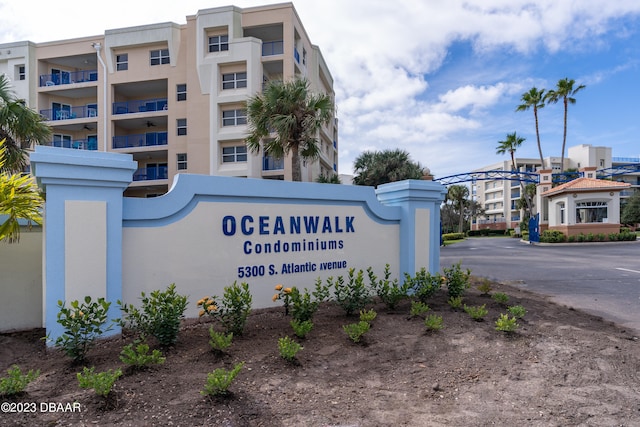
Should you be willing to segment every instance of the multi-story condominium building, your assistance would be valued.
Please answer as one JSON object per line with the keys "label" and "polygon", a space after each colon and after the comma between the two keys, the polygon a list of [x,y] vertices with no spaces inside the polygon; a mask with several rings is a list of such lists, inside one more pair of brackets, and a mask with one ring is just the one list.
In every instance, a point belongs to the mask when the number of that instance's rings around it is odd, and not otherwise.
{"label": "multi-story condominium building", "polygon": [[[474,230],[486,228],[497,229],[505,229],[518,227],[524,212],[516,207],[517,201],[521,198],[522,188],[519,180],[495,179],[484,179],[486,175],[478,175],[479,178],[471,183],[471,193],[473,200],[477,201],[484,210],[484,215],[474,219],[470,227]],[[632,187],[621,192],[621,205],[636,191],[640,191],[640,158],[624,158],[612,157],[612,147],[597,147],[587,144],[583,144],[568,148],[568,154],[565,159],[565,169],[577,170],[587,167],[596,167],[600,176],[616,181],[629,183]],[[520,172],[535,172],[542,168],[540,159],[522,158],[517,158],[516,162]],[[477,169],[473,171],[478,173],[494,171],[512,171],[511,159],[500,162]],[[560,157],[550,157],[545,159],[545,167],[552,169],[553,173],[560,172]],[[506,175],[500,174],[500,179]]]}
{"label": "multi-story condominium building", "polygon": [[[333,79],[318,47],[312,44],[292,4],[285,3],[244,9],[231,6],[200,10],[195,15],[186,17],[186,24],[164,23],[104,31],[104,35],[43,43],[19,42],[0,45],[0,71],[10,77],[18,95],[47,119],[53,130],[51,145],[84,150],[98,150],[132,154],[139,167],[126,194],[130,196],[153,196],[167,192],[176,173],[191,173],[272,179],[291,180],[291,158],[278,159],[248,152],[244,139],[247,133],[245,102],[271,81],[285,81],[296,78],[307,78],[312,92],[329,94],[334,99]],[[313,181],[320,175],[337,174],[338,121],[335,117],[317,136],[322,149],[319,160],[301,163],[303,181]]]}

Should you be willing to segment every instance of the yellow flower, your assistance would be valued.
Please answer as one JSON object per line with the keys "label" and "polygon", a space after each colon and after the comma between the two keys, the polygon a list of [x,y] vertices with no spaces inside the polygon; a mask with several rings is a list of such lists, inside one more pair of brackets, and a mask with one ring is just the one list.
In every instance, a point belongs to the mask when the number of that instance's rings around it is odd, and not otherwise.
{"label": "yellow flower", "polygon": [[208,297],[204,297],[199,300],[198,299],[197,306],[199,306],[203,305],[205,301]]}
{"label": "yellow flower", "polygon": [[217,306],[216,306],[212,304],[212,305],[207,306],[207,310],[210,311],[217,311]]}
{"label": "yellow flower", "polygon": [[283,289],[283,285],[281,284],[279,284],[275,286],[275,290],[278,291],[282,290]]}
{"label": "yellow flower", "polygon": [[279,295],[278,294],[274,294],[272,298],[273,303],[274,302],[278,299],[279,299]]}
{"label": "yellow flower", "polygon": [[199,317],[202,317],[205,313],[205,311],[204,310],[200,310],[199,313]]}
{"label": "yellow flower", "polygon": [[83,315],[85,314],[81,311],[79,311],[79,317],[85,316]]}
{"label": "yellow flower", "polygon": [[289,286],[288,288],[284,288],[283,292],[286,294],[292,293],[291,292],[292,290]]}
{"label": "yellow flower", "polygon": [[208,299],[206,302],[206,305],[212,305],[216,302],[212,299]]}

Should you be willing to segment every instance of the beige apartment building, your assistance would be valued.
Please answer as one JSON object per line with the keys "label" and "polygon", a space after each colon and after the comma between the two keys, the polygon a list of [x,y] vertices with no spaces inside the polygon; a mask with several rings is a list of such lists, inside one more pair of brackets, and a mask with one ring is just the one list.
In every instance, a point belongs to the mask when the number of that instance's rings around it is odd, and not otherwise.
{"label": "beige apartment building", "polygon": [[[512,229],[519,225],[525,211],[516,208],[516,203],[520,199],[522,190],[519,180],[497,179],[477,179],[471,183],[471,194],[484,210],[484,215],[472,220],[471,229],[476,230],[489,228],[499,230]],[[632,185],[620,191],[620,203],[624,204],[626,199],[636,191],[640,191],[640,158],[627,158],[613,157],[611,147],[582,144],[568,148],[565,159],[565,169],[579,170],[585,168],[593,168],[606,174],[616,173],[608,178],[614,181]],[[534,173],[542,169],[540,159],[524,158],[517,158],[516,161],[520,172]],[[506,171],[512,171],[512,165],[509,159],[474,170],[473,172]],[[556,173],[560,172],[561,157],[549,157],[545,159],[545,168],[549,169]],[[620,167],[628,166],[626,171]],[[534,206],[534,211],[538,211],[538,207]],[[486,177],[479,174],[478,177]]]}
{"label": "beige apartment building", "polygon": [[[104,35],[41,43],[19,42],[0,45],[0,72],[9,76],[18,95],[47,119],[53,130],[51,145],[65,148],[130,153],[139,166],[132,183],[125,193],[129,196],[150,197],[166,193],[177,173],[189,173],[286,180],[291,180],[291,158],[278,159],[249,152],[244,141],[247,131],[244,103],[271,81],[286,81],[296,78],[307,78],[314,93],[326,93],[334,99],[333,79],[318,47],[312,44],[292,3],[284,3],[260,7],[242,8],[231,6],[206,9],[186,17],[186,24],[164,23],[109,30]],[[335,117],[317,136],[322,149],[319,159],[313,162],[302,162],[303,181],[313,181],[320,175],[336,174],[338,169],[338,121]]]}

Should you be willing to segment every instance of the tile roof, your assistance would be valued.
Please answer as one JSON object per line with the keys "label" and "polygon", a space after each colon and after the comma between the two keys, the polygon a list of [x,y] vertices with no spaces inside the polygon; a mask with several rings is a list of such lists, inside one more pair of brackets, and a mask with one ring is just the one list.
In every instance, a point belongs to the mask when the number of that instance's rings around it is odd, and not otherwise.
{"label": "tile roof", "polygon": [[620,191],[631,186],[631,184],[606,180],[581,177],[553,188],[541,194],[543,196],[547,196],[571,191],[578,192],[587,192],[611,190]]}

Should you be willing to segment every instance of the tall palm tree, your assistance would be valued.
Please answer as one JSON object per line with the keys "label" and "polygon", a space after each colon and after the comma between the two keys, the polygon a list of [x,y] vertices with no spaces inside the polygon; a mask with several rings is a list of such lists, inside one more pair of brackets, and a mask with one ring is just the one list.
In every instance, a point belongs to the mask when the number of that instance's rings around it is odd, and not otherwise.
{"label": "tall palm tree", "polygon": [[247,114],[249,126],[249,134],[246,139],[247,145],[250,151],[258,153],[262,147],[265,155],[270,155],[276,158],[282,158],[291,152],[292,166],[292,181],[302,181],[300,159],[315,159],[319,156],[320,150],[318,143],[317,134],[321,126],[329,122],[333,116],[334,106],[330,95],[310,93],[309,82],[303,78],[286,82],[274,81],[269,83],[263,92],[256,95],[247,101]]}
{"label": "tall palm tree", "polygon": [[391,150],[387,149],[382,151],[366,151],[360,154],[354,161],[354,171],[355,175],[353,181],[357,185],[363,185],[376,187],[381,184],[409,179],[420,179],[423,175],[423,169],[420,164],[411,160],[408,152],[404,150],[398,149]]}
{"label": "tall palm tree", "polygon": [[[498,141],[498,145],[496,148],[496,154],[504,154],[508,152],[511,158],[512,170],[518,172],[518,167],[515,158],[516,151],[526,139],[526,138],[518,136],[516,132],[507,135],[505,141]],[[529,195],[526,193],[524,183],[520,180],[519,180],[522,192],[525,198],[528,212],[531,217],[532,215],[532,204]]]}
{"label": "tall palm tree", "polygon": [[516,111],[526,111],[532,108],[534,114],[536,135],[539,154],[542,168],[545,168],[540,139],[538,115],[538,110],[545,106],[545,89],[538,90],[535,86],[528,91],[524,93],[521,98],[522,103],[516,109]]}
{"label": "tall palm tree", "polygon": [[459,215],[458,233],[464,232],[464,216],[465,207],[468,202],[467,198],[469,197],[469,188],[464,185],[453,185],[448,187],[447,194],[447,198],[452,201],[453,204]]}
{"label": "tall palm tree", "polygon": [[564,172],[564,163],[567,129],[567,124],[568,104],[576,104],[576,99],[572,97],[578,92],[586,87],[585,85],[580,85],[574,88],[575,80],[573,79],[564,78],[558,81],[557,85],[555,90],[550,90],[545,97],[546,102],[556,103],[561,99],[563,100],[564,110],[564,127],[561,160],[561,172]]}
{"label": "tall palm tree", "polygon": [[4,74],[0,74],[0,140],[5,140],[6,153],[3,171],[16,172],[24,170],[27,163],[26,149],[31,147],[32,143],[40,144],[49,141],[51,134],[51,129],[40,114],[26,106],[25,100],[17,99],[13,91],[9,80]]}

